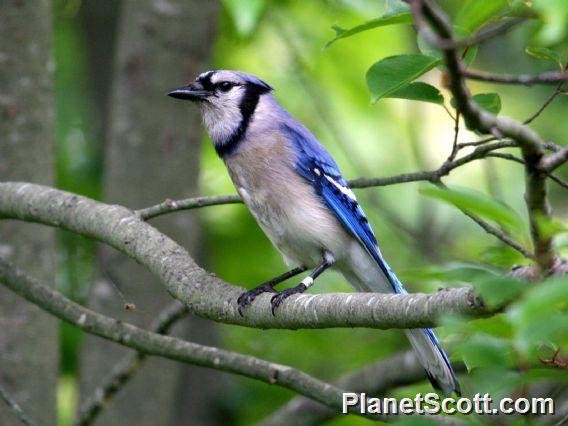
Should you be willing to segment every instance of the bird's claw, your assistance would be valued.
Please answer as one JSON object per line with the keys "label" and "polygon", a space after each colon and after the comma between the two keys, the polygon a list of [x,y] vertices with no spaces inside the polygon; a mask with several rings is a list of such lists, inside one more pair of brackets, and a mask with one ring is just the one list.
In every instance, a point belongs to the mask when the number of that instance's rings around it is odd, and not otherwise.
{"label": "bird's claw", "polygon": [[264,284],[245,292],[237,299],[238,309],[239,314],[243,317],[243,310],[253,302],[257,296],[263,293],[268,292],[272,292],[272,293],[276,292],[271,286]]}
{"label": "bird's claw", "polygon": [[275,315],[275,310],[282,304],[285,299],[294,294],[302,293],[308,288],[303,284],[298,285],[298,286],[286,289],[273,296],[271,300],[271,306],[272,314]]}

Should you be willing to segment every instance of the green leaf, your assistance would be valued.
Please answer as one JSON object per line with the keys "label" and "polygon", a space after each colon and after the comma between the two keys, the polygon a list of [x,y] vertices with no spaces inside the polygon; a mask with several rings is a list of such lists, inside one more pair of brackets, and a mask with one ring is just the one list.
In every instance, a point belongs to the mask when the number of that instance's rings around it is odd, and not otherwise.
{"label": "green leaf", "polygon": [[543,343],[559,347],[568,347],[568,316],[565,312],[568,308],[568,277],[563,277],[550,280],[541,284],[532,285],[530,289],[523,294],[523,299],[508,310],[506,314],[516,333],[517,344],[524,353],[533,356],[538,352],[539,345]]}
{"label": "green leaf", "polygon": [[371,93],[372,101],[374,104],[380,99],[388,96],[406,86],[413,81],[433,68],[441,62],[438,58],[416,54],[414,55],[402,55],[387,57],[373,64],[367,72],[366,77],[368,87]]}
{"label": "green leaf", "polygon": [[488,93],[484,94],[478,94],[473,96],[472,100],[476,103],[483,109],[494,114],[498,114],[501,109],[501,101],[500,96],[496,93]]}
{"label": "green leaf", "polygon": [[[496,93],[488,93],[484,94],[478,94],[473,96],[472,99],[479,107],[485,110],[494,114],[498,114],[501,109],[501,103],[500,96]],[[451,105],[455,110],[456,106],[455,100],[453,97],[450,102]]]}
{"label": "green leaf", "polygon": [[455,349],[460,353],[463,358],[464,362],[469,370],[479,367],[501,367],[511,365],[514,359],[512,349],[508,341],[504,339],[499,338],[481,333],[477,333],[466,340],[456,345]]}
{"label": "green leaf", "polygon": [[409,84],[385,97],[386,98],[393,98],[413,100],[427,102],[442,105],[444,104],[444,98],[438,89],[426,83],[420,82],[415,82]]}
{"label": "green leaf", "polygon": [[421,188],[420,193],[429,197],[440,200],[453,205],[467,212],[483,218],[491,220],[505,227],[522,234],[523,224],[522,220],[515,210],[501,202],[489,197],[481,192],[470,190],[472,189],[454,187],[449,189],[445,189],[434,187]]}
{"label": "green leaf", "polygon": [[364,23],[348,29],[342,28],[336,25],[332,26],[332,28],[336,33],[335,37],[326,44],[324,48],[328,48],[339,39],[347,38],[362,32],[385,26],[397,24],[408,24],[412,23],[412,15],[407,11],[402,11],[391,14],[386,14],[381,17],[373,19]]}
{"label": "green leaf", "polygon": [[464,282],[471,283],[475,281],[480,281],[494,278],[501,275],[503,272],[485,265],[460,262],[454,262],[438,266],[431,266],[427,268],[415,269],[399,274],[407,281],[439,281],[447,283],[456,282]]}
{"label": "green leaf", "polygon": [[476,282],[473,284],[477,292],[487,306],[491,308],[495,308],[503,306],[508,302],[515,300],[526,286],[527,284],[511,277],[499,277]]}
{"label": "green leaf", "polygon": [[536,215],[536,223],[539,231],[543,237],[553,237],[559,234],[568,232],[568,227],[561,222],[554,218],[541,215]]}
{"label": "green leaf", "polygon": [[563,65],[559,54],[556,52],[544,47],[527,47],[525,50],[526,53],[536,58],[541,59],[552,61],[558,65],[561,70]]}
{"label": "green leaf", "polygon": [[256,29],[265,10],[267,5],[266,0],[222,0],[223,5],[227,11],[238,33],[242,37],[246,37],[251,35]]}
{"label": "green leaf", "polygon": [[462,6],[459,10],[454,21],[456,26],[461,27],[470,32],[473,32],[487,22],[492,18],[509,6],[507,0],[467,0],[462,2]]}
{"label": "green leaf", "polygon": [[484,249],[480,254],[481,259],[485,262],[500,267],[509,267],[512,265],[521,265],[526,262],[526,258],[520,253],[518,251],[507,245],[493,245],[495,246],[490,246]]}

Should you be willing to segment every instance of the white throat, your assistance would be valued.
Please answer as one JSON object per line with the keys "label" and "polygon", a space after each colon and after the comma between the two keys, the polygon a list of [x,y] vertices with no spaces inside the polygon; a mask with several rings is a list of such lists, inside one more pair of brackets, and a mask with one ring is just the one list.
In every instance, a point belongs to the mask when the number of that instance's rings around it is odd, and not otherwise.
{"label": "white throat", "polygon": [[234,134],[240,126],[242,119],[242,115],[239,106],[241,96],[236,90],[234,96],[228,96],[221,98],[214,98],[207,102],[203,102],[202,107],[202,113],[205,126],[212,141],[216,145],[221,145],[228,141]]}

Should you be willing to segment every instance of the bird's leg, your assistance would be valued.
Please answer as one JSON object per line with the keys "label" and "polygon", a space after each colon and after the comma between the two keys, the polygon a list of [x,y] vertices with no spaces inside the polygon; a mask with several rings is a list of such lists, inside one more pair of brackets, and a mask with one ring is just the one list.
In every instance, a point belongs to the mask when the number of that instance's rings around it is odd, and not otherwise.
{"label": "bird's leg", "polygon": [[271,302],[273,316],[277,307],[287,298],[293,294],[303,293],[312,286],[316,278],[335,263],[334,257],[328,252],[323,252],[323,260],[321,264],[314,269],[312,273],[303,279],[299,285],[282,291],[272,297]]}
{"label": "bird's leg", "polygon": [[242,310],[247,306],[251,304],[257,296],[263,293],[268,292],[276,292],[273,287],[278,284],[307,270],[307,267],[303,266],[300,266],[284,273],[258,286],[253,289],[243,293],[237,300],[239,314],[243,316]]}

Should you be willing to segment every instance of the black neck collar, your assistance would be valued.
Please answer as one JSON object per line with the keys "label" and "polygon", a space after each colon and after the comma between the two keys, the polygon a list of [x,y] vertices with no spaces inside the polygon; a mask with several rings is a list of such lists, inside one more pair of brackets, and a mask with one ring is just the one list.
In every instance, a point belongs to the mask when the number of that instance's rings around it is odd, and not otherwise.
{"label": "black neck collar", "polygon": [[253,115],[260,99],[261,95],[270,91],[271,90],[258,85],[249,83],[245,87],[245,92],[243,97],[239,106],[242,118],[238,128],[222,143],[215,146],[217,154],[221,157],[229,156],[235,152],[239,144],[243,140]]}

